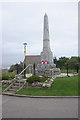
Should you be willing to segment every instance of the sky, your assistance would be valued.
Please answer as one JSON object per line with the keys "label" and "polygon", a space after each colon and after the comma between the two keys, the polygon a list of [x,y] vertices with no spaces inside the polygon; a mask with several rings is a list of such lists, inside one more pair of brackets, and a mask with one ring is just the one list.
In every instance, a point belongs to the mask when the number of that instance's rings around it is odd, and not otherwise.
{"label": "sky", "polygon": [[49,27],[50,41],[51,51],[53,52],[53,56],[55,56],[58,58],[62,56],[70,57],[73,56],[77,56],[78,54],[78,3],[76,2],[38,2],[40,3],[34,2],[3,2],[2,7],[2,56],[3,66],[9,66],[13,64],[18,63],[24,59],[24,50],[23,43],[26,42],[27,42],[27,54],[25,55],[40,55],[41,52],[43,48],[43,26],[44,14],[47,13],[49,22]]}

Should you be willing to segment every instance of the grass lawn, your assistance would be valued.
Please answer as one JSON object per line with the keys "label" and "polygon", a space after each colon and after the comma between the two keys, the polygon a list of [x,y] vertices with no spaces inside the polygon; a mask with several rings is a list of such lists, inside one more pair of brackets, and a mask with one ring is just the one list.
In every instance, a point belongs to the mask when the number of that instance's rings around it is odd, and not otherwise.
{"label": "grass lawn", "polygon": [[0,93],[4,91],[6,88],[6,86],[0,86]]}
{"label": "grass lawn", "polygon": [[[78,71],[75,69],[68,69],[68,73],[73,73]],[[60,69],[61,73],[67,73],[67,69]],[[80,74],[80,69],[79,72]]]}
{"label": "grass lawn", "polygon": [[[69,69],[68,68],[68,72],[71,73],[77,72],[75,68],[75,70],[71,69],[73,70]],[[61,69],[61,73],[67,73],[67,69]]]}
{"label": "grass lawn", "polygon": [[17,92],[17,94],[31,95],[36,96],[78,96],[78,76],[74,76],[72,77],[58,78],[55,79],[51,87],[52,88],[26,88],[26,87]]}
{"label": "grass lawn", "polygon": [[2,91],[2,87],[0,85],[0,94]]}
{"label": "grass lawn", "polygon": [[3,80],[11,80],[15,77],[16,73],[14,72],[7,72],[9,73],[4,73],[0,74],[0,79]]}
{"label": "grass lawn", "polygon": [[7,87],[6,86],[2,86],[2,91],[4,91]]}

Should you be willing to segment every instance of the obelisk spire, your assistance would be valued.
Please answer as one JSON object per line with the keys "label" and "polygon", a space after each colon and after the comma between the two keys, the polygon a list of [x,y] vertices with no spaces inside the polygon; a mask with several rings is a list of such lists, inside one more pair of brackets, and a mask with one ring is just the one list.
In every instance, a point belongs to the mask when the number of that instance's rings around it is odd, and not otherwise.
{"label": "obelisk spire", "polygon": [[45,12],[44,18],[44,22],[43,35],[43,50],[46,49],[50,49],[50,44],[49,35],[49,31],[48,18],[47,14]]}
{"label": "obelisk spire", "polygon": [[45,12],[44,19],[44,26],[43,33],[44,31],[43,36],[43,40],[48,39],[49,41],[49,28],[48,21],[48,17],[46,13]]}
{"label": "obelisk spire", "polygon": [[48,63],[53,63],[53,55],[50,48],[50,44],[49,35],[49,31],[48,18],[47,14],[45,13],[44,17],[44,21],[43,34],[43,51],[41,53],[41,61],[46,61],[47,59]]}

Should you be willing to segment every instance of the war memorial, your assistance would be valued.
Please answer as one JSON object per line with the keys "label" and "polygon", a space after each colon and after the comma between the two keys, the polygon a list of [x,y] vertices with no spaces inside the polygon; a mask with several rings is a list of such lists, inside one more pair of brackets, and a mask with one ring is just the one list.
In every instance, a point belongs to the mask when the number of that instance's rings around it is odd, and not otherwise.
{"label": "war memorial", "polygon": [[[50,43],[49,30],[48,17],[46,13],[45,13],[44,17],[44,21],[43,34],[43,52],[42,50],[41,55],[33,56],[32,57],[28,56],[28,58],[26,55],[26,61],[25,59],[27,65],[28,64],[34,64],[35,62],[36,66],[36,75],[44,75],[51,76],[55,75],[60,74],[60,69],[58,68],[56,68],[56,64],[54,64],[54,61],[53,54],[50,47]],[[31,60],[32,58],[32,62]]]}
{"label": "war memorial", "polygon": [[[0,95],[0,96],[2,100],[2,115],[1,113],[2,120],[13,119],[20,119],[33,118],[33,119],[37,118],[41,118],[62,119],[77,119],[78,117],[78,103],[79,93],[78,86],[79,88],[78,81],[78,75],[80,71],[79,70],[78,63],[76,68],[76,65],[77,61],[75,57],[68,59],[70,58],[64,57],[58,59],[58,60],[53,57],[54,51],[55,50],[52,51],[50,43],[51,43],[51,41],[49,33],[49,25],[48,16],[46,13],[44,16],[43,29],[43,33],[42,31],[43,36],[42,40],[37,39],[38,44],[40,44],[41,40],[43,42],[43,46],[39,46],[43,49],[39,51],[40,55],[27,55],[25,52],[25,57],[19,65],[19,63],[14,65],[10,67],[9,71],[2,71],[2,77],[0,89],[2,95]],[[18,32],[21,33],[19,30],[20,28],[24,34],[25,31],[25,35],[24,38],[27,39],[26,36],[26,32],[28,36],[29,35],[29,39],[35,43],[36,41],[32,36],[35,32],[35,36],[37,34],[36,30],[34,33],[34,27],[36,24],[36,22],[33,27],[33,22],[31,25],[31,20],[34,21],[34,19],[39,20],[35,18],[38,17],[39,19],[42,12],[43,12],[41,8],[43,7],[43,3],[42,3],[40,8],[41,12],[36,9],[38,4],[33,5],[28,7],[27,7],[24,2],[24,6],[23,3],[19,4],[18,8],[16,3],[16,5],[17,9],[15,9],[14,5],[9,3],[7,8],[10,12],[10,13],[12,20],[12,24],[8,19],[8,23],[6,26],[8,27],[10,22],[10,27],[9,27],[10,31],[15,30],[14,32],[17,34],[17,29],[15,28],[19,27]],[[67,6],[65,8],[65,5],[58,4],[57,8],[56,10],[54,4],[51,3],[51,5],[44,3],[49,6],[48,7],[49,13],[51,16],[53,21],[53,17],[58,21],[54,22],[52,21],[56,27],[56,23],[58,27],[61,31],[56,35],[59,39],[58,40],[59,40],[57,44],[62,45],[60,50],[64,50],[66,53],[66,49],[63,48],[63,44],[58,44],[61,43],[60,39],[62,40],[61,36],[58,36],[62,31],[62,36],[64,35],[63,30],[58,24],[62,25],[61,22],[63,23],[64,21],[70,22],[71,17],[67,16],[69,11],[69,13],[75,18],[75,13],[73,9],[75,10],[73,6],[71,3]],[[70,39],[67,41],[65,40],[68,35],[68,34],[66,34],[63,38],[63,39],[66,46],[66,41],[69,46],[69,40],[71,39],[71,34],[69,34],[69,35]],[[24,29],[26,27],[25,23],[29,24],[29,27],[31,30],[29,34],[29,30],[27,27],[28,32]],[[17,21],[19,23],[20,20],[20,24],[13,24]],[[67,32],[65,28],[65,33],[70,33],[69,32],[67,28]],[[72,25],[68,24],[67,26],[71,26],[73,30],[74,30]],[[21,37],[22,35],[23,34],[19,34],[19,37],[23,40]],[[74,21],[76,19],[72,19],[71,24]],[[6,35],[6,34],[2,34],[5,35],[5,40],[7,40]],[[66,14],[65,10],[68,9],[67,14]],[[21,25],[24,21],[24,27],[22,28],[23,24]],[[23,42],[22,40],[21,42],[20,49]],[[72,47],[69,49],[72,49],[74,54],[74,50]],[[9,31],[9,35],[14,38],[10,33]],[[16,17],[17,10],[19,11],[17,15]],[[74,34],[75,31],[70,31]],[[29,44],[30,41],[25,41]],[[65,19],[61,17],[64,15]],[[59,50],[60,47],[61,46],[57,46]],[[44,6],[45,9],[48,6]],[[9,16],[7,13],[7,19]],[[59,22],[59,19],[63,20]],[[52,41],[54,45],[54,39]],[[17,47],[15,46],[17,51],[18,51]],[[68,48],[67,52],[70,52]],[[62,51],[60,54],[62,57]],[[8,12],[7,9],[4,11]],[[63,8],[63,5],[65,9],[61,9]],[[30,8],[28,9],[23,9],[25,8]],[[28,20],[28,16],[29,18],[30,16],[29,21]],[[60,62],[61,64],[62,62],[62,68],[61,66]],[[14,10],[13,13],[11,10]],[[57,16],[54,16],[56,13]],[[19,17],[20,14],[20,19],[18,19]],[[20,26],[15,26],[15,25],[19,25]],[[15,52],[15,56],[17,57],[16,54]],[[58,11],[62,10],[62,12]],[[64,13],[64,14],[60,14],[60,13]],[[42,19],[43,21],[43,17],[41,17]],[[33,28],[33,32],[32,30],[32,26]],[[6,29],[8,33],[8,29]],[[57,38],[55,39],[57,42]],[[20,41],[19,39],[19,43],[20,45]],[[11,41],[13,45],[13,41]],[[70,44],[71,46],[74,44]],[[14,25],[14,26],[13,28],[12,25]],[[64,23],[63,26],[62,27],[64,27]],[[11,26],[12,29],[10,29]],[[39,38],[39,36],[36,37]],[[23,76],[26,75],[26,77]],[[72,10],[73,12],[70,11]],[[31,34],[31,39],[30,37]],[[37,48],[37,43],[36,46]],[[33,47],[36,45],[32,46]],[[75,62],[75,67],[74,65]],[[25,69],[24,67],[25,64]],[[10,5],[10,9],[9,8]]]}
{"label": "war memorial", "polygon": [[[56,84],[56,83],[52,81],[56,80],[54,79],[58,77],[60,78],[60,76],[62,81],[62,77],[68,77],[75,75],[73,73],[69,74],[69,76],[68,76],[68,72],[66,73],[61,73],[60,68],[57,68],[55,63],[54,62],[53,54],[50,47],[50,41],[49,30],[48,17],[46,13],[44,16],[43,34],[43,49],[40,55],[36,55],[28,56],[25,54],[25,58],[23,62],[23,63],[25,67],[19,74],[17,73],[14,78],[14,79],[11,80],[8,84],[5,90],[4,89],[4,94],[15,93],[19,93],[17,92],[21,90],[21,89],[27,92],[29,91],[30,93],[30,89],[28,91],[25,89],[29,88],[37,88],[37,89],[45,87],[43,88],[51,88],[53,92],[52,91],[52,94],[50,90],[50,94],[54,95],[53,94],[54,90],[54,84]],[[59,79],[58,86],[60,83],[62,87],[62,85],[60,81]],[[44,92],[42,92],[44,91],[40,92],[42,96]],[[26,51],[23,52],[26,53]],[[47,92],[44,93],[47,94]],[[28,71],[29,73],[26,72]],[[76,75],[78,75],[77,73]],[[37,94],[39,95],[39,93]],[[25,44],[26,46],[26,43]],[[57,87],[56,88],[57,90]],[[45,90],[46,92],[46,89]]]}
{"label": "war memorial", "polygon": [[55,63],[54,65],[53,54],[50,48],[50,44],[49,31],[48,18],[47,14],[45,14],[44,18],[44,22],[43,37],[43,51],[41,53],[41,59],[40,64],[37,65],[37,73],[42,75],[45,74],[52,76],[51,75],[53,76],[55,74],[60,74],[60,70],[58,67],[57,69]]}

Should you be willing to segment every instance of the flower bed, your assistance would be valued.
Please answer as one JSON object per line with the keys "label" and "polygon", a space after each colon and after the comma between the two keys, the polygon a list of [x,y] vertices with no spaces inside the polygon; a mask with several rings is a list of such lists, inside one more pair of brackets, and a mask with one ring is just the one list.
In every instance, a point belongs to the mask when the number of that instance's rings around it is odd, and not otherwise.
{"label": "flower bed", "polygon": [[40,87],[38,88],[43,87],[49,87],[47,88],[51,87],[51,83],[52,85],[53,79],[51,77],[39,76],[33,76],[29,77],[26,81],[26,86],[29,87]]}

